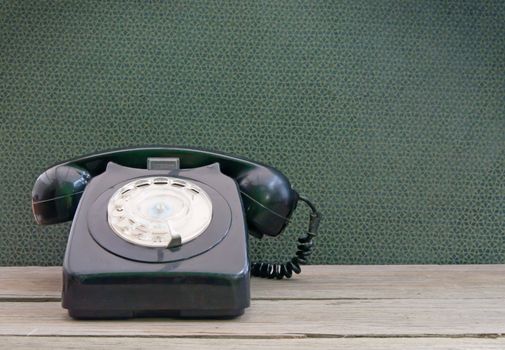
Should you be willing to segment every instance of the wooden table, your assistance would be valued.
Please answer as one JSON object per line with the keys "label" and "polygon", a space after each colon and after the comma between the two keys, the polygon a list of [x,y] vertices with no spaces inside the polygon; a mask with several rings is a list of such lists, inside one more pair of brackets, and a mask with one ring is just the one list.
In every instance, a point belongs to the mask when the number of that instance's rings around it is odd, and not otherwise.
{"label": "wooden table", "polygon": [[0,348],[19,349],[91,348],[118,347],[125,349],[218,349],[229,348],[248,349],[269,347],[279,349],[468,349],[505,349],[505,265],[467,265],[439,266],[425,265],[421,266],[306,266],[302,274],[290,280],[274,280],[252,279],[252,305],[241,318],[230,320],[139,319],[107,321],[78,321],[70,319],[60,305],[61,269],[57,267],[0,267]]}

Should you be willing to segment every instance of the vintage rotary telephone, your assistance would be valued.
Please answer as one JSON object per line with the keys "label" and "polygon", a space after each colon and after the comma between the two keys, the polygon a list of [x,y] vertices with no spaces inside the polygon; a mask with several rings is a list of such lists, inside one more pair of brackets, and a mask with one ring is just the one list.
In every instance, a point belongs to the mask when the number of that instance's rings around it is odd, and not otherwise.
{"label": "vintage rotary telephone", "polygon": [[[140,316],[231,317],[240,315],[249,304],[249,275],[281,279],[300,272],[312,250],[320,219],[320,215],[313,204],[293,190],[287,178],[274,168],[244,159],[206,150],[174,147],[141,147],[116,150],[93,154],[54,165],[39,176],[35,183],[32,194],[32,208],[37,223],[47,225],[73,220],[63,266],[63,304],[73,318],[122,318]],[[284,230],[299,200],[305,202],[311,210],[308,232],[299,237],[296,256],[286,263],[249,262],[247,250],[247,231],[260,239],[263,235],[277,236]]]}

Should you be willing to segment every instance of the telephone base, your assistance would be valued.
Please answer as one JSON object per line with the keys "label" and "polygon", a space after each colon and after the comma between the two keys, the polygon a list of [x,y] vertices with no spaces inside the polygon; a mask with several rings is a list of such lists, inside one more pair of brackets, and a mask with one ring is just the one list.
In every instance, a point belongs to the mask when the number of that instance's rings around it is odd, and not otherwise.
{"label": "telephone base", "polygon": [[140,317],[205,318],[229,318],[241,316],[250,303],[250,283],[248,270],[234,274],[200,273],[160,273],[132,271],[128,273],[114,274],[75,275],[63,270],[63,280],[62,306],[67,309],[70,316],[77,319],[120,319]]}
{"label": "telephone base", "polygon": [[[73,318],[191,317],[231,317],[240,315],[250,302],[250,265],[247,254],[247,234],[238,187],[232,179],[222,174],[217,165],[194,169],[182,169],[169,172],[129,168],[110,163],[105,172],[93,179],[83,194],[72,225],[63,266],[63,283],[62,304]],[[214,210],[210,222],[204,232],[192,240],[174,247],[158,246],[152,247],[125,240],[115,233],[108,221],[108,208],[115,193],[127,184],[140,179],[169,179],[179,180],[177,186],[154,182],[135,190],[147,198],[153,194],[146,191],[146,186],[155,186],[180,188],[181,184],[191,182],[198,186],[199,191],[185,190],[191,194],[161,194],[154,189],[154,198],[172,195],[174,215],[182,216],[194,209],[188,204],[197,193],[204,194]],[[134,213],[137,221],[145,223],[151,212],[138,204],[124,211]],[[207,203],[200,199],[201,211]]]}

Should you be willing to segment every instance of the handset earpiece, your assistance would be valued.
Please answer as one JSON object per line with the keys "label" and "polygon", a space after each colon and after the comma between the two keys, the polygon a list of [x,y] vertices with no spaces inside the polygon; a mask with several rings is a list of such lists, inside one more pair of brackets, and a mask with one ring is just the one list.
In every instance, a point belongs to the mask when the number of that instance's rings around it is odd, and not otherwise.
{"label": "handset earpiece", "polygon": [[298,197],[298,193],[292,189],[288,179],[281,173],[275,169],[265,166],[256,166],[258,167],[247,168],[240,172],[235,178],[240,190],[245,213],[247,218],[249,232],[256,237],[260,239],[263,235],[272,236],[276,236],[280,234],[289,222],[291,216],[297,205]]}
{"label": "handset earpiece", "polygon": [[82,194],[91,176],[87,170],[75,165],[59,165],[51,168],[47,170],[38,177],[32,191],[32,208],[35,219],[38,224],[46,225],[64,222],[72,219]]}

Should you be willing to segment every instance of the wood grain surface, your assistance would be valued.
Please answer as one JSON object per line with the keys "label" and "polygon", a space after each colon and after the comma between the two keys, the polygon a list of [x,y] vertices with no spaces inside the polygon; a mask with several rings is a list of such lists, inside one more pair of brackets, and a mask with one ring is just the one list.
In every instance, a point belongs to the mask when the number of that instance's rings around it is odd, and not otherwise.
{"label": "wood grain surface", "polygon": [[368,349],[505,349],[505,265],[465,265],[443,266],[426,265],[422,266],[306,266],[302,275],[284,281],[253,279],[251,306],[242,317],[231,320],[189,320],[154,318],[125,320],[85,321],[73,321],[60,306],[61,267],[0,267],[0,348],[85,348],[94,349],[117,346],[125,349],[144,348],[161,349],[169,341],[182,349],[263,348]]}

